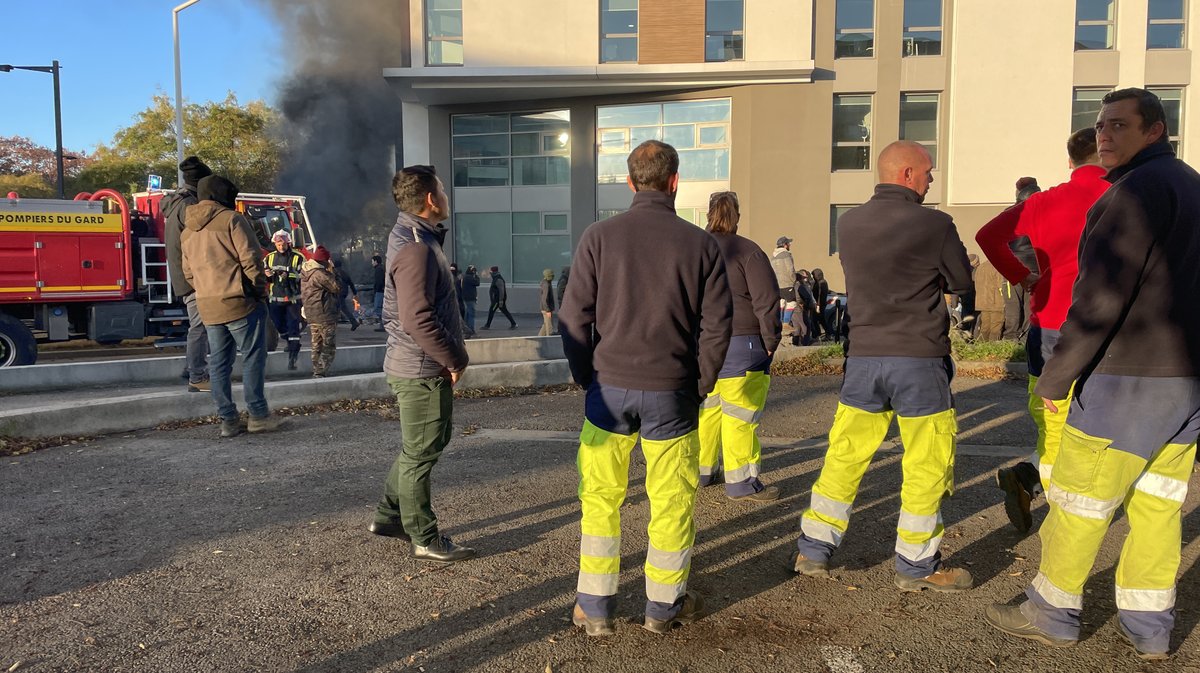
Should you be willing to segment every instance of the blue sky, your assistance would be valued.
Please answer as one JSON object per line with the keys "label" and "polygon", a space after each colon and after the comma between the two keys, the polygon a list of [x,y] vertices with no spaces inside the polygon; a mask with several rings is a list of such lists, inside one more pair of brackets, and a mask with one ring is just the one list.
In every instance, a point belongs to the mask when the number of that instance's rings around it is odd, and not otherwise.
{"label": "blue sky", "polygon": [[[0,44],[0,64],[48,65],[56,58],[62,63],[61,86],[64,147],[90,152],[98,143],[108,143],[117,130],[130,124],[135,114],[147,107],[156,91],[174,97],[174,76],[171,10],[185,0],[0,0],[3,34]],[[280,51],[286,41],[267,6],[251,0],[203,0],[180,13],[181,59],[184,100],[199,102],[223,99],[230,90],[243,102],[255,99],[273,100],[276,86],[286,72],[286,55]],[[43,146],[55,146],[52,77],[48,74],[16,70],[0,74],[0,136],[27,136]]]}

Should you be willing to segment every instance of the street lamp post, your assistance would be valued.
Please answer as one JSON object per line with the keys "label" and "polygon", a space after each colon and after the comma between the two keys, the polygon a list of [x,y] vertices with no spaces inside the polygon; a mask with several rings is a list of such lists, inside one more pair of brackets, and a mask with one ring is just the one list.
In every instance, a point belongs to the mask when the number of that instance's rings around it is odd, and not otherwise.
{"label": "street lamp post", "polygon": [[53,75],[54,108],[55,112],[57,185],[59,199],[65,199],[65,186],[64,163],[62,135],[60,87],[60,65],[58,60],[54,60],[50,66],[26,66],[0,65],[0,72],[10,72],[14,70],[24,70],[48,73]]}
{"label": "street lamp post", "polygon": [[[179,27],[179,13],[200,0],[188,0],[172,10],[174,49],[175,101],[177,148],[177,164],[182,162],[184,158],[184,138],[181,73]],[[177,170],[177,187],[181,187],[183,183],[183,177],[182,170]]]}

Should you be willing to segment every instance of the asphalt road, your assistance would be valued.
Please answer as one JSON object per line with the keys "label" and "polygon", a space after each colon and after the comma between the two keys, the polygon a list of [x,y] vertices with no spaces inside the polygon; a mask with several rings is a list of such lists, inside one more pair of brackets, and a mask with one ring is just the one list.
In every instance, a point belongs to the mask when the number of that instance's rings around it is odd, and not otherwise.
{"label": "asphalt road", "polygon": [[402,544],[364,531],[398,441],[398,424],[387,410],[293,416],[281,433],[219,441],[215,425],[116,436],[4,459],[0,471],[0,671],[708,671],[956,671],[1200,671],[1200,499],[1194,488],[1185,508],[1183,577],[1179,589],[1178,652],[1170,663],[1151,665],[1137,661],[1116,634],[1112,573],[1125,523],[1117,521],[1088,585],[1083,643],[1070,650],[1053,650],[1000,635],[981,622],[985,605],[1016,598],[1036,571],[1039,542],[1009,529],[991,475],[1032,441],[1032,425],[1024,416],[1024,387],[1020,382],[957,381],[961,426],[957,493],[944,506],[948,560],[971,570],[979,586],[965,595],[902,594],[892,586],[892,546],[898,507],[899,454],[883,450],[865,478],[847,540],[834,560],[834,580],[795,577],[783,567],[820,465],[838,379],[776,377],[763,427],[765,479],[785,490],[778,504],[753,506],[726,501],[718,487],[700,492],[691,586],[707,596],[710,615],[665,637],[648,633],[631,621],[641,613],[647,503],[641,483],[645,468],[635,458],[624,519],[620,622],[616,638],[588,639],[568,622],[577,566],[578,524],[573,434],[579,429],[583,395],[577,390],[523,397],[457,401],[455,440],[434,472],[435,501],[445,533],[481,551],[481,559],[449,567],[411,561]]}

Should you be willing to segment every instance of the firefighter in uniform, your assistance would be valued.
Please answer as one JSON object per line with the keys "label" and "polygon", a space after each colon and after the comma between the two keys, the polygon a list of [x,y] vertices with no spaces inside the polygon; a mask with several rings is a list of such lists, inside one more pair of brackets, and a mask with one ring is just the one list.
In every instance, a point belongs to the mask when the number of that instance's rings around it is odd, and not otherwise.
{"label": "firefighter in uniform", "polygon": [[849,296],[854,298],[843,383],[822,471],[812,490],[811,507],[802,514],[802,532],[792,559],[793,571],[812,576],[828,576],[828,560],[845,535],[858,486],[894,417],[898,419],[903,445],[901,507],[896,540],[896,586],[907,591],[959,592],[971,588],[973,580],[967,571],[942,565],[939,548],[944,533],[939,505],[952,490],[957,423],[949,384],[953,373],[948,335],[949,319],[943,300],[943,292],[958,294],[968,306],[973,292],[970,261],[950,216],[921,206],[932,179],[932,161],[927,150],[912,141],[898,141],[885,148],[878,159],[880,183],[869,202],[844,214],[839,220],[838,244]]}
{"label": "firefighter in uniform", "polygon": [[272,237],[276,250],[266,255],[266,273],[270,281],[269,296],[270,315],[278,333],[287,339],[288,369],[295,370],[300,348],[301,314],[301,272],[305,257],[292,248],[292,237],[287,231],[280,229]]}
{"label": "firefighter in uniform", "polygon": [[699,418],[700,458],[700,486],[709,486],[723,478],[727,498],[741,501],[766,502],[778,499],[781,490],[775,486],[765,487],[760,480],[761,446],[757,432],[770,384],[769,371],[773,354],[781,339],[781,325],[777,302],[779,295],[771,262],[757,244],[737,234],[740,217],[737,195],[732,191],[711,194],[706,228],[716,239],[724,260],[733,304],[732,334],[714,391],[704,400]]}
{"label": "firefighter in uniform", "polygon": [[1047,493],[1051,509],[1041,528],[1042,556],[1039,569],[1020,606],[994,605],[987,609],[985,620],[1002,632],[1056,646],[1069,646],[1078,642],[1084,586],[1116,509],[1123,506],[1130,526],[1114,577],[1119,630],[1142,659],[1166,659],[1175,618],[1176,577],[1181,557],[1181,508],[1186,497],[1200,431],[1200,274],[1195,269],[1200,253],[1200,174],[1174,156],[1162,104],[1155,95],[1142,89],[1122,89],[1105,95],[1096,125],[1098,152],[1111,186],[1089,211],[1079,250],[1079,269],[1070,309],[1053,352],[1034,390],[1052,413],[1076,384]]}
{"label": "firefighter in uniform", "polygon": [[646,600],[644,628],[660,634],[702,615],[702,598],[686,588],[695,533],[693,514],[699,475],[698,413],[703,398],[712,391],[729,343],[731,310],[729,289],[719,247],[713,237],[674,214],[674,198],[679,182],[679,155],[672,146],[650,139],[635,148],[627,160],[630,186],[635,192],[630,210],[586,228],[576,251],[560,315],[560,332],[574,380],[587,389],[578,457],[582,518],[580,570],[572,621],[592,637],[614,634],[613,603],[618,589],[621,539],[620,508],[626,494],[631,453],[640,438],[646,462],[646,492],[650,502],[649,547],[645,564]]}
{"label": "firefighter in uniform", "polygon": [[[1087,127],[1070,135],[1067,146],[1072,173],[1069,181],[1046,191],[1037,193],[1000,214],[981,229],[975,238],[989,260],[1009,282],[1032,291],[1031,325],[1027,337],[1029,411],[1037,429],[1036,451],[1029,461],[998,470],[995,482],[1006,494],[1006,512],[1013,526],[1022,533],[1033,527],[1029,503],[1048,487],[1069,405],[1069,398],[1055,401],[1058,412],[1049,412],[1034,390],[1045,363],[1059,338],[1059,332],[1071,302],[1071,292],[1078,270],[1078,247],[1088,210],[1108,187],[1096,150],[1096,130]],[[1033,272],[1019,260],[1009,244],[1020,237],[1028,237],[1036,255],[1038,272]]]}

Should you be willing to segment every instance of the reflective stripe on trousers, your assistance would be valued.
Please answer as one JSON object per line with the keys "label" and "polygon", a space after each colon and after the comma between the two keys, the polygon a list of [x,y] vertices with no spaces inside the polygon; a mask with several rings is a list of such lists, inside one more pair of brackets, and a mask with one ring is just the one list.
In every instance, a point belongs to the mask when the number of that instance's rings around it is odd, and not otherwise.
{"label": "reflective stripe on trousers", "polygon": [[1037,444],[1035,453],[1030,460],[1038,469],[1043,491],[1049,490],[1054,464],[1060,448],[1062,432],[1066,423],[1072,396],[1071,391],[1064,400],[1055,401],[1057,413],[1046,409],[1042,398],[1034,392],[1039,377],[1030,375],[1028,382],[1028,407],[1032,419],[1037,427]]}
{"label": "reflective stripe on trousers", "polygon": [[741,376],[718,379],[715,390],[701,406],[699,429],[700,453],[700,476],[709,478],[717,472],[718,460],[722,460],[726,490],[731,496],[746,495],[761,489],[758,478],[761,470],[761,444],[757,434],[769,389],[771,377],[764,371],[750,371]]}

